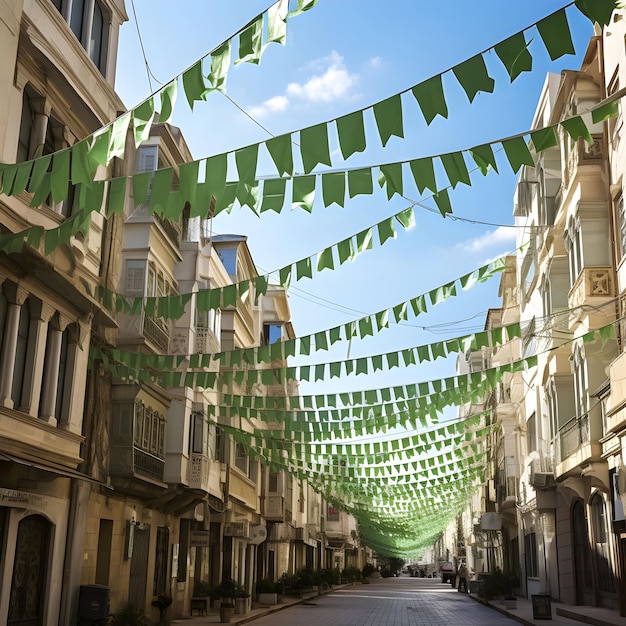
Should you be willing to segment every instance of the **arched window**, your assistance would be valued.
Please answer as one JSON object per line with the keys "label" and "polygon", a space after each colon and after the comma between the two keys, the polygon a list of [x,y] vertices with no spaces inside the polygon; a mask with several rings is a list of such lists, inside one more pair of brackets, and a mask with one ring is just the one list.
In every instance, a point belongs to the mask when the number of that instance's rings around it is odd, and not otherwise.
{"label": "arched window", "polygon": [[594,545],[594,556],[596,563],[598,590],[599,592],[616,593],[616,588],[615,579],[611,562],[607,529],[606,509],[604,501],[600,494],[595,494],[591,500],[592,529]]}

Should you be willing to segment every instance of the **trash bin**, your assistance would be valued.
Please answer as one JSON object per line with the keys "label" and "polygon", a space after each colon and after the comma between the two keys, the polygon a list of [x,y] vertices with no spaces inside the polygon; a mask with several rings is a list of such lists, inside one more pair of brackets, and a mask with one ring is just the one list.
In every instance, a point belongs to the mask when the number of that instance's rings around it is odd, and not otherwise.
{"label": "trash bin", "polygon": [[538,594],[531,596],[533,612],[533,619],[543,619],[550,620],[552,619],[551,610],[551,596],[548,594]]}
{"label": "trash bin", "polygon": [[86,621],[92,622],[100,620],[105,620],[109,617],[110,601],[110,587],[103,585],[84,585],[80,587],[78,613],[79,622]]}

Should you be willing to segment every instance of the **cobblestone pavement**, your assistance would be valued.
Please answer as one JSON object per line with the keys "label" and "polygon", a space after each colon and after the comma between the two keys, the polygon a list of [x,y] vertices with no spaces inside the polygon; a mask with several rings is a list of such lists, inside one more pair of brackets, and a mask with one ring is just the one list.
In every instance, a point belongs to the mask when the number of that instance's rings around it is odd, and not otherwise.
{"label": "cobblestone pavement", "polygon": [[516,622],[458,592],[448,584],[444,584],[438,579],[400,578],[373,580],[369,585],[358,585],[337,590],[330,594],[312,599],[279,612],[254,620],[254,626],[470,626],[474,625],[489,626],[506,626],[516,624]]}

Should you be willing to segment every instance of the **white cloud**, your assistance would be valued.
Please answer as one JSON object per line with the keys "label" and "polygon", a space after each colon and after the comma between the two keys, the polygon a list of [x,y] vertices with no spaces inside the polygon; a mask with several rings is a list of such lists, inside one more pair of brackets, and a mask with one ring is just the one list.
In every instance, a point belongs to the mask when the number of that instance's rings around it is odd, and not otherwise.
{"label": "white cloud", "polygon": [[378,56],[370,58],[367,62],[367,66],[372,69],[376,69],[382,66],[382,58],[379,56]]}
{"label": "white cloud", "polygon": [[461,247],[466,250],[472,252],[480,252],[488,248],[496,245],[514,243],[516,238],[515,228],[507,227],[499,227],[494,231],[489,231],[481,236],[460,244]]}
{"label": "white cloud", "polygon": [[282,112],[286,110],[289,104],[289,99],[284,96],[276,96],[267,100],[260,105],[255,106],[246,111],[253,117],[263,117],[270,114]]}
{"label": "white cloud", "polygon": [[323,60],[330,64],[323,74],[311,76],[305,83],[290,83],[287,88],[287,95],[301,98],[311,102],[327,102],[348,97],[351,89],[358,81],[358,76],[348,72],[343,59],[336,51]]}

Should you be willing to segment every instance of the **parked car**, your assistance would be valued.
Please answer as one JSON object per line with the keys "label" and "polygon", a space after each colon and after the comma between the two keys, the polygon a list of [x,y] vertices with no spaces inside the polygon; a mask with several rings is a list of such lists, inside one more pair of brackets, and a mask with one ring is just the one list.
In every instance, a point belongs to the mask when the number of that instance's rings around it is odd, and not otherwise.
{"label": "parked car", "polygon": [[453,564],[452,562],[447,561],[441,563],[439,568],[439,572],[441,577],[442,583],[451,582],[449,583],[454,584],[455,578],[456,576]]}

